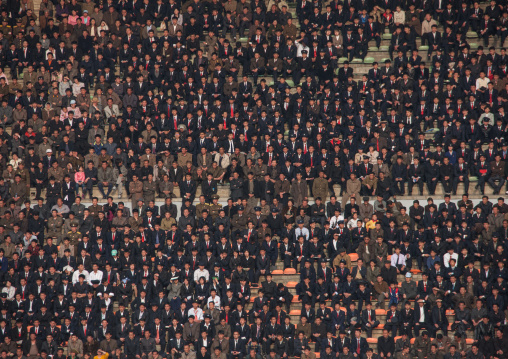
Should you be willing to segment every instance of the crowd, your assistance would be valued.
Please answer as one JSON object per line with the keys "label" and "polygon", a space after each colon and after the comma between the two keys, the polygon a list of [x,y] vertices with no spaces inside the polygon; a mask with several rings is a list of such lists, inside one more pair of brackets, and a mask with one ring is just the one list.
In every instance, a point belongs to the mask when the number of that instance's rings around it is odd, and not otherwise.
{"label": "crowd", "polygon": [[[505,2],[433,0],[354,0],[338,1],[186,0],[43,0],[37,12],[32,0],[8,0],[0,3],[0,358],[229,359],[338,359],[507,359],[508,355],[508,255],[508,204],[485,197],[486,185],[496,195],[508,189],[508,57],[503,46],[508,33],[508,10]],[[402,205],[403,198],[415,188],[430,195],[425,205],[417,200],[408,208]],[[468,198],[473,192],[483,196],[479,203]],[[444,201],[433,202],[442,187]],[[390,58],[375,61],[384,50]]]}

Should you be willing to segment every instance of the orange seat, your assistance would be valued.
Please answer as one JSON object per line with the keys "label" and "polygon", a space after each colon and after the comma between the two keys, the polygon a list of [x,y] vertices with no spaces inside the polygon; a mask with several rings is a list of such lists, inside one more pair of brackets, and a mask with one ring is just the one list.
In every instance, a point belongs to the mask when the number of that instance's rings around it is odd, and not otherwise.
{"label": "orange seat", "polygon": [[421,270],[417,269],[411,269],[410,272],[414,274],[418,274],[422,272]]}
{"label": "orange seat", "polygon": [[450,310],[446,310],[446,315],[450,315],[451,317],[451,315],[455,315],[455,313],[453,309],[448,309]]}
{"label": "orange seat", "polygon": [[386,315],[386,310],[382,309],[376,309],[375,311],[376,315]]}
{"label": "orange seat", "polygon": [[154,262],[155,261],[155,257],[151,257],[151,261]]}
{"label": "orange seat", "polygon": [[357,261],[359,257],[357,253],[352,253],[350,254],[349,255],[352,262],[353,262]]}
{"label": "orange seat", "polygon": [[315,352],[315,354],[316,358],[320,358],[320,352]]}
{"label": "orange seat", "polygon": [[410,340],[410,344],[413,345],[415,341],[415,338],[411,338]]}
{"label": "orange seat", "polygon": [[372,344],[376,344],[378,343],[378,339],[376,338],[367,338],[367,343]]}
{"label": "orange seat", "polygon": [[391,256],[393,255],[389,255],[388,254],[387,259],[389,262],[391,260]]}
{"label": "orange seat", "polygon": [[301,302],[299,299],[297,295],[294,295],[291,302],[293,303],[297,303]]}
{"label": "orange seat", "polygon": [[60,249],[60,245],[58,245],[57,248],[58,252]]}
{"label": "orange seat", "polygon": [[384,325],[386,324],[380,324],[374,329],[380,329],[380,330],[384,329]]}
{"label": "orange seat", "polygon": [[474,339],[470,338],[466,338],[466,344],[468,345],[472,345],[475,341]]}
{"label": "orange seat", "polygon": [[274,270],[270,273],[273,275],[280,275],[284,274],[283,270]]}
{"label": "orange seat", "polygon": [[289,315],[299,315],[297,316],[301,315],[301,310],[291,310],[289,313]]}
{"label": "orange seat", "polygon": [[293,275],[297,273],[295,269],[293,268],[286,268],[283,273],[286,275]]}
{"label": "orange seat", "polygon": [[402,282],[399,282],[398,285],[399,288],[401,288]]}
{"label": "orange seat", "polygon": [[286,286],[289,288],[295,288],[298,283],[299,282],[291,281],[289,282],[287,282]]}

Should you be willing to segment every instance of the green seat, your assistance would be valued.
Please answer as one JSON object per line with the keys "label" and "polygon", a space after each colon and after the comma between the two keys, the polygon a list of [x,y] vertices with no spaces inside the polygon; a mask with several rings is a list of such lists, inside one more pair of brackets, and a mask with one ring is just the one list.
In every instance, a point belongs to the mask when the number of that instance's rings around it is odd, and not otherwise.
{"label": "green seat", "polygon": [[418,47],[418,50],[421,51],[427,51],[429,50],[429,46],[427,45],[422,45]]}
{"label": "green seat", "polygon": [[389,50],[389,46],[385,45],[383,45],[379,47],[379,51],[387,51]]}
{"label": "green seat", "polygon": [[380,63],[384,64],[387,60],[390,60],[390,58],[382,58],[380,61]]}
{"label": "green seat", "polygon": [[352,58],[354,59],[350,62],[356,64],[363,63],[363,60],[358,58]]}
{"label": "green seat", "polygon": [[382,39],[387,40],[391,40],[392,36],[392,34],[388,33],[386,33],[382,35]]}
{"label": "green seat", "polygon": [[368,52],[369,51],[375,52],[379,50],[379,48],[375,46],[372,46],[368,48]]}
{"label": "green seat", "polygon": [[468,31],[466,35],[467,38],[478,38],[478,36],[476,32],[472,31]]}
{"label": "green seat", "polygon": [[285,130],[284,132],[284,136],[288,136],[289,134],[289,130]]}
{"label": "green seat", "polygon": [[243,42],[247,42],[249,41],[248,37],[240,37],[239,40],[240,42],[245,43]]}
{"label": "green seat", "polygon": [[287,86],[293,87],[295,86],[294,81],[290,79],[286,79],[286,80],[285,82],[289,85]]}
{"label": "green seat", "polygon": [[363,63],[366,64],[373,64],[375,61],[374,57],[365,57]]}
{"label": "green seat", "polygon": [[479,48],[477,47],[480,46],[476,43],[470,43],[469,46],[470,44],[470,48],[475,50]]}
{"label": "green seat", "polygon": [[338,64],[343,64],[344,62],[348,60],[348,58],[346,57],[340,57],[338,61],[340,63]]}
{"label": "green seat", "polygon": [[429,133],[436,133],[440,131],[440,129],[438,128],[431,128],[433,129],[429,129],[428,132]]}
{"label": "green seat", "polygon": [[478,177],[476,176],[469,176],[470,183],[471,182],[476,182],[478,181]]}
{"label": "green seat", "polygon": [[24,77],[24,73],[22,73],[18,75],[19,80],[20,79],[23,79]]}

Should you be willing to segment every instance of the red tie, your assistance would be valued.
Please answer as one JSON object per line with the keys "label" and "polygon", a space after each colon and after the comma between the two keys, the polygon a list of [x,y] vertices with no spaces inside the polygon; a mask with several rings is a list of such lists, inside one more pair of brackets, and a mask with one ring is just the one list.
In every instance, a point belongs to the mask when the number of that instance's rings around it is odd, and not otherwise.
{"label": "red tie", "polygon": [[360,339],[358,338],[357,351],[358,356],[360,353]]}

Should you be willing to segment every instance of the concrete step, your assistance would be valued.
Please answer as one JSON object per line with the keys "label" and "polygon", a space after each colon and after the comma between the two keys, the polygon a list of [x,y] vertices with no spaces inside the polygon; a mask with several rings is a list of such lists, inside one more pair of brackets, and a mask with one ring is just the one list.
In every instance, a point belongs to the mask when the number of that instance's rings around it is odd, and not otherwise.
{"label": "concrete step", "polygon": [[[474,198],[476,197],[481,198],[481,194],[480,189],[475,189],[477,182],[476,177],[470,175],[469,179],[470,181],[468,191],[469,195]],[[423,197],[427,198],[430,194],[425,183],[423,192],[420,196],[417,186],[413,186],[413,195],[408,198],[414,199],[412,198],[418,199],[423,196]],[[230,195],[229,187],[223,186],[219,186],[218,194],[221,202],[228,199]],[[459,183],[457,189],[457,196],[453,196],[452,198],[460,199],[462,194],[465,192],[463,183]],[[442,184],[439,182],[436,188],[435,195],[439,196],[445,194]],[[175,188],[174,191],[175,197],[172,202],[181,202],[181,197],[179,188]],[[118,197],[115,190],[111,195],[116,199],[120,199],[124,201],[130,202],[130,200],[125,193],[119,198]],[[487,184],[485,187],[485,195],[493,195],[494,193],[493,189]],[[104,202],[100,195],[98,188],[94,187],[94,196],[98,196],[100,204]],[[340,197],[340,185],[334,185],[334,189],[336,197]],[[196,193],[196,199],[201,195],[201,190],[198,186]],[[35,189],[31,188],[31,196],[33,200],[35,197]],[[161,198],[156,198],[156,203],[163,203],[165,199]],[[406,195],[405,200],[408,195],[408,185],[406,182],[405,187],[405,193]],[[87,203],[91,202],[90,200],[85,198],[82,202]],[[312,202],[314,199],[311,195],[308,200]],[[41,193],[44,194],[45,190]]]}

